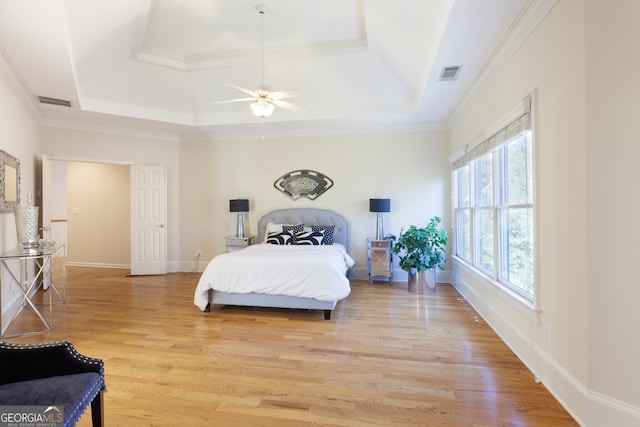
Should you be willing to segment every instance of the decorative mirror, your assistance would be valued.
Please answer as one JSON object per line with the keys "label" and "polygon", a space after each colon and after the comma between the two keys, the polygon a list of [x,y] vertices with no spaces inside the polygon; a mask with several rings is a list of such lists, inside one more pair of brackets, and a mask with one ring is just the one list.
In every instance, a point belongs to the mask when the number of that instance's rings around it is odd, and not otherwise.
{"label": "decorative mirror", "polygon": [[304,197],[313,200],[321,195],[333,186],[333,182],[330,178],[323,174],[312,170],[298,170],[287,173],[274,182],[274,187],[284,194],[294,200]]}
{"label": "decorative mirror", "polygon": [[20,201],[20,160],[4,151],[0,150],[0,212],[13,212],[15,207],[19,205]]}

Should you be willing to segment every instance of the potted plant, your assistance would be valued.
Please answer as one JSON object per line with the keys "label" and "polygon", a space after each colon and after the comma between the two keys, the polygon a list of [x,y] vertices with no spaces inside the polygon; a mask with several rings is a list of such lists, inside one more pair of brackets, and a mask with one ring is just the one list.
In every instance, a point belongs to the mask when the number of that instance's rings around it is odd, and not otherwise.
{"label": "potted plant", "polygon": [[392,250],[394,254],[399,255],[399,266],[409,274],[409,291],[418,292],[435,291],[436,277],[436,267],[444,270],[444,265],[447,261],[445,254],[445,247],[448,241],[447,231],[439,227],[442,218],[436,216],[431,218],[425,227],[419,227],[412,225],[405,231],[401,230],[400,235]]}

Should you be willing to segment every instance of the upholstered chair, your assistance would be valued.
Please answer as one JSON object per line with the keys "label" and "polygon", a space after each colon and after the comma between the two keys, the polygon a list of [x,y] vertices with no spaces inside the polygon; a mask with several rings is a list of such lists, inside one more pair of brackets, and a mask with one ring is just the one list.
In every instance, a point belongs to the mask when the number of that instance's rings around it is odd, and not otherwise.
{"label": "upholstered chair", "polygon": [[17,406],[44,406],[62,410],[65,427],[76,425],[87,408],[91,406],[93,427],[103,426],[103,394],[106,390],[104,375],[104,364],[102,360],[80,355],[69,341],[59,342],[28,345],[0,342],[0,405]]}

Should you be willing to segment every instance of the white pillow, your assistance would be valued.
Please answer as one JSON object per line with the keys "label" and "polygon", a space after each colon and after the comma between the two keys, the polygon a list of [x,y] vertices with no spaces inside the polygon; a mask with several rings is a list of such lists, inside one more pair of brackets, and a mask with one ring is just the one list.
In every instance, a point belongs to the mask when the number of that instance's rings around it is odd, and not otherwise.
{"label": "white pillow", "polygon": [[265,229],[264,238],[264,242],[266,242],[267,238],[267,236],[271,233],[278,233],[282,232],[282,224],[275,224],[270,222],[266,225]]}

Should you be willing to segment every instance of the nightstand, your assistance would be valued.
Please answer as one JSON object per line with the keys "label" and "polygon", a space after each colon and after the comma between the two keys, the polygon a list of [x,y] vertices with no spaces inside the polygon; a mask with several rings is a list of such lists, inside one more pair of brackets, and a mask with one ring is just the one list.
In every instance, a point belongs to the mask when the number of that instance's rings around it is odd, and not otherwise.
{"label": "nightstand", "polygon": [[369,283],[372,284],[374,279],[378,277],[386,277],[389,283],[391,283],[393,279],[393,262],[392,253],[393,241],[386,239],[381,240],[375,239],[368,239],[368,265]]}
{"label": "nightstand", "polygon": [[231,237],[226,237],[226,249],[227,253],[237,251],[245,248],[251,245],[254,236],[236,237],[229,236]]}

